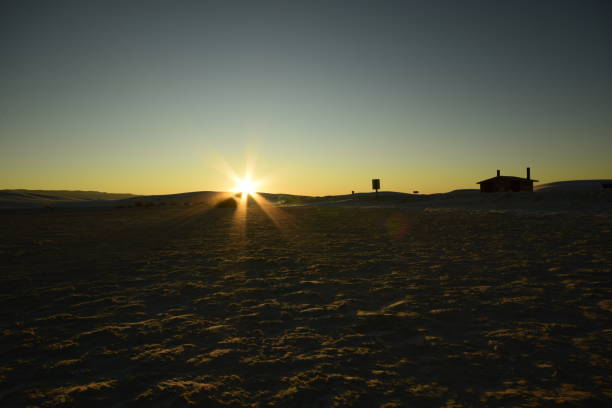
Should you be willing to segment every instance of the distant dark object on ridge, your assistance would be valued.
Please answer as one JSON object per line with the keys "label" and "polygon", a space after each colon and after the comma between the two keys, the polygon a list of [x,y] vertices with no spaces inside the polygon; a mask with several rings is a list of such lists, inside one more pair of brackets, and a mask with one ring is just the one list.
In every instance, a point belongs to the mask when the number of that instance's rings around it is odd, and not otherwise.
{"label": "distant dark object on ridge", "polygon": [[511,176],[500,176],[500,170],[497,170],[497,175],[498,176],[477,182],[480,186],[480,192],[533,192],[533,183],[539,181],[531,179],[530,174],[530,168],[527,166],[527,171],[526,178]]}

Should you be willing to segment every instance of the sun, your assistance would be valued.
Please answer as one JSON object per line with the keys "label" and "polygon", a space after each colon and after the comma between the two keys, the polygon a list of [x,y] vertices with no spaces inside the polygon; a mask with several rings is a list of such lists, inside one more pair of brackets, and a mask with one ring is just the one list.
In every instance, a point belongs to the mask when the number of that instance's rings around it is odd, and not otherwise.
{"label": "sun", "polygon": [[255,192],[256,187],[256,183],[249,178],[251,177],[246,176],[246,177],[237,179],[237,184],[235,188],[234,189],[235,192],[244,194],[249,195],[253,195]]}

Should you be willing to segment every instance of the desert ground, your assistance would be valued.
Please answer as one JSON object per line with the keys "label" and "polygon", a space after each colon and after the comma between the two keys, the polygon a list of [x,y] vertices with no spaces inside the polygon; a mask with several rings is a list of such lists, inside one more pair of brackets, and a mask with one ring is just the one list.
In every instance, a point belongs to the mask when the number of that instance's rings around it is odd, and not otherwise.
{"label": "desert ground", "polygon": [[612,211],[529,211],[506,209],[441,208],[349,203],[345,205],[303,205],[272,207],[265,211],[252,204],[244,214],[233,208],[211,208],[205,205],[117,208],[0,210],[0,407],[322,407],[465,407],[612,406]]}

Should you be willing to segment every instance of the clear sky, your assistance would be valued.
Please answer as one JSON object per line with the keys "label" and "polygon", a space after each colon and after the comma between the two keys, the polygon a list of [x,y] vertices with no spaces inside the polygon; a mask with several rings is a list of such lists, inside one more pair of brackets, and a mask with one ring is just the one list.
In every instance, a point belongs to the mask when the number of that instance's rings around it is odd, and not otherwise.
{"label": "clear sky", "polygon": [[3,0],[0,5],[0,188],[74,189],[151,194],[206,190],[227,190],[234,185],[220,169],[222,162],[243,174],[248,156],[254,160],[254,178],[266,177],[259,191],[320,195],[369,190],[372,177],[382,179],[382,190],[436,192],[478,187],[475,183],[502,170],[502,174],[524,176],[524,168],[531,165],[533,177],[543,182],[571,179],[612,178],[612,2],[606,0],[418,1],[403,0],[213,1],[87,1]]}

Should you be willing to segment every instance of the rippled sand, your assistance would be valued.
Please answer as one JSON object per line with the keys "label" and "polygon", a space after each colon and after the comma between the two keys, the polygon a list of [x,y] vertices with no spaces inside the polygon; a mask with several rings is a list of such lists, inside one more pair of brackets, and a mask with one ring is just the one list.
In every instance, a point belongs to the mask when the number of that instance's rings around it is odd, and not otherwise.
{"label": "rippled sand", "polygon": [[231,209],[147,208],[0,212],[0,407],[68,406],[101,407],[118,406],[293,407],[522,406],[604,406],[612,403],[612,215],[560,214],[532,214],[507,211],[431,210],[392,208],[293,207],[273,209],[274,223],[263,211],[250,207],[245,219]]}

